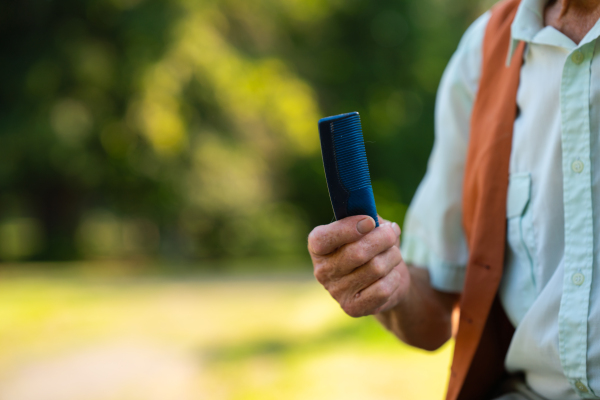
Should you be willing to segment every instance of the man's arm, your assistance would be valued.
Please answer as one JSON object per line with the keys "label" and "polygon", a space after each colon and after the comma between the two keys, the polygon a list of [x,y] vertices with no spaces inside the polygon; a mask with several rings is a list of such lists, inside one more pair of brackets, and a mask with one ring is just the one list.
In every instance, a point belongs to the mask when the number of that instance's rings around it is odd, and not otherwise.
{"label": "man's arm", "polygon": [[429,276],[426,270],[407,266],[402,259],[399,248],[399,240],[400,230],[397,224],[381,220],[380,227],[375,228],[375,223],[369,216],[352,216],[328,225],[316,227],[309,236],[308,247],[313,263],[315,276],[348,315],[355,317],[375,314],[379,320],[402,340],[411,345],[429,350],[437,349],[451,336],[451,314],[457,296],[442,293],[433,289],[429,282]]}
{"label": "man's arm", "polygon": [[386,328],[407,344],[427,350],[435,350],[445,343],[452,335],[452,313],[459,296],[458,294],[444,293],[436,290],[430,286],[429,274],[427,270],[408,265],[408,270],[410,275],[411,283],[408,289],[409,293],[394,307],[375,316]]}

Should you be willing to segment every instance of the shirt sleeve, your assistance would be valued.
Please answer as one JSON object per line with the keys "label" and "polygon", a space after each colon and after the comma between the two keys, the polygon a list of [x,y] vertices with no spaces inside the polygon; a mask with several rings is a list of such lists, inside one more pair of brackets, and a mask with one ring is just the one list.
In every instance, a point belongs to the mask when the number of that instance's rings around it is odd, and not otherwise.
{"label": "shirt sleeve", "polygon": [[466,155],[468,144],[471,111],[478,87],[481,70],[481,63],[483,38],[490,14],[488,11],[477,19],[464,34],[456,51],[445,70],[437,93],[435,117],[435,139],[425,175],[409,207],[405,220],[401,248],[403,257],[406,262],[416,266],[429,268],[432,287],[447,292],[462,292],[468,253],[462,223],[462,190]]}

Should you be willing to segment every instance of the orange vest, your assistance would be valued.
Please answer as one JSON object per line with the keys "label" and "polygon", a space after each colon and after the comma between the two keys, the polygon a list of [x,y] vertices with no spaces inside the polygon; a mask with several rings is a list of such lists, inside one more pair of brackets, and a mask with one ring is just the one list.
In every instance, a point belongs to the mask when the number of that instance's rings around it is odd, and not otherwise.
{"label": "orange vest", "polygon": [[464,288],[460,301],[460,316],[446,400],[475,400],[486,399],[504,374],[504,359],[514,330],[505,315],[496,297],[503,270],[506,232],[506,202],[509,178],[509,162],[511,151],[513,127],[517,110],[516,99],[523,56],[524,42],[519,44],[508,67],[506,61],[511,41],[511,25],[519,4],[519,0],[505,0],[495,5],[485,31],[482,56],[482,71],[478,90],[472,112],[463,191],[463,223],[470,255],[468,261]]}

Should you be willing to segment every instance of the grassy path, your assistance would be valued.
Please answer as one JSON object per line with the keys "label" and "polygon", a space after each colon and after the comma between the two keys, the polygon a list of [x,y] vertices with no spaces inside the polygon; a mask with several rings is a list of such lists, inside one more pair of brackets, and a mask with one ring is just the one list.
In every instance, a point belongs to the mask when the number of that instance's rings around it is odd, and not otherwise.
{"label": "grassy path", "polygon": [[320,399],[335,400],[440,399],[446,383],[450,352],[450,344],[434,354],[407,348],[386,332],[372,318],[352,319],[345,316],[324,290],[310,279],[219,279],[95,278],[82,276],[25,274],[3,274],[0,281],[0,400],[221,400]]}

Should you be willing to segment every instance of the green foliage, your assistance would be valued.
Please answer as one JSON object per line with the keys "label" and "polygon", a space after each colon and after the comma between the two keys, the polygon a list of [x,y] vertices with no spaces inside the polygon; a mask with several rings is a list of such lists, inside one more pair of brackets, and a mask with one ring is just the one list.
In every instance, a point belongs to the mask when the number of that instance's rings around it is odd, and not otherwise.
{"label": "green foliage", "polygon": [[383,217],[400,221],[422,175],[432,142],[434,94],[442,72],[464,29],[479,11],[473,1],[323,0],[204,0],[113,0],[55,1],[30,0],[0,4],[0,242],[11,242],[0,253],[2,259],[55,259],[157,256],[195,259],[304,254],[305,238],[312,225],[330,223],[332,216],[320,158],[316,121],[321,117],[353,110],[361,113],[377,203]]}

